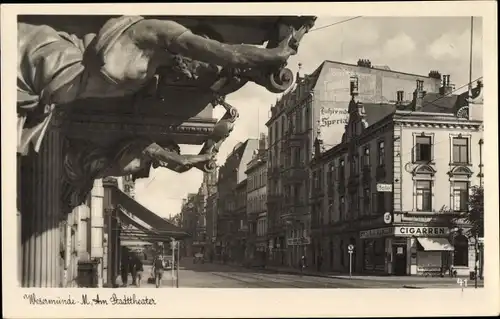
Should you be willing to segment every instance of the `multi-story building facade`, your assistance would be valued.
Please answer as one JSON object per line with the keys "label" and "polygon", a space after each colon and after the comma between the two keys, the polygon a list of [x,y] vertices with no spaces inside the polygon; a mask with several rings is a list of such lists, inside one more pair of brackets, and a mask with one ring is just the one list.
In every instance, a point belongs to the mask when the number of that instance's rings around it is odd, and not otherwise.
{"label": "multi-story building facade", "polygon": [[216,191],[207,197],[206,211],[207,231],[207,239],[208,243],[206,251],[209,256],[211,260],[219,258],[221,253],[221,249],[220,245],[217,245],[217,237],[216,239],[217,231],[217,221],[218,211],[217,207],[218,195],[217,191]]}
{"label": "multi-story building facade", "polygon": [[312,74],[302,77],[298,75],[295,89],[284,95],[271,109],[271,116],[267,123],[269,139],[268,178],[268,234],[272,261],[277,264],[296,266],[302,254],[309,258],[313,258],[311,250],[306,249],[312,244],[309,234],[311,221],[310,216],[309,194],[311,187],[308,166],[313,154],[313,143],[320,134],[325,146],[329,147],[339,144],[349,116],[348,109],[351,98],[349,91],[351,75],[357,75],[361,88],[358,97],[360,102],[367,102],[375,104],[396,102],[397,98],[396,90],[403,91],[402,100],[408,103],[412,100],[411,95],[416,79],[421,79],[425,90],[430,93],[438,93],[440,85],[440,74],[434,71],[427,76],[422,76],[392,71],[388,68],[375,68],[367,61],[360,61],[355,65],[329,61],[324,61]]}
{"label": "multi-story building facade", "polygon": [[258,147],[258,139],[247,139],[245,142],[237,144],[227,158],[225,162],[219,169],[219,176],[217,182],[217,193],[218,191],[217,206],[218,213],[217,220],[217,239],[216,246],[221,246],[221,257],[226,260],[243,261],[245,250],[246,222],[246,181],[247,177],[245,173],[246,169],[246,165],[251,158],[253,153]]}
{"label": "multi-story building facade", "polygon": [[261,134],[259,141],[259,149],[254,152],[252,159],[248,162],[246,171],[247,177],[247,216],[248,222],[247,245],[247,250],[246,261],[253,264],[263,264],[267,258],[266,253],[268,248],[267,237],[267,191],[266,187],[267,183],[267,135]]}
{"label": "multi-story building facade", "polygon": [[210,241],[207,232],[207,198],[216,192],[217,171],[209,173],[204,173],[202,183],[199,188],[197,193],[188,194],[188,198],[184,202],[181,211],[183,223],[183,227],[193,236],[185,240],[184,243],[188,257],[196,253],[200,253],[204,254],[208,246],[210,246]]}
{"label": "multi-story building facade", "polygon": [[[402,275],[413,275],[431,272],[447,272],[452,265],[459,275],[468,274],[470,268],[474,266],[474,255],[470,239],[466,237],[468,225],[455,219],[458,213],[468,209],[469,188],[480,183],[483,172],[481,154],[482,137],[482,119],[481,84],[471,92],[473,99],[467,100],[468,93],[453,96],[448,76],[443,76],[443,85],[438,93],[425,92],[422,81],[418,79],[413,100],[409,103],[404,102],[402,92],[398,93],[396,103],[377,104],[360,102],[357,98],[358,86],[361,91],[361,84],[355,76],[351,80],[351,102],[349,108],[349,119],[342,137],[342,142],[325,152],[318,153],[311,165],[313,180],[311,193],[313,252],[313,263],[321,256],[323,270],[348,272],[349,268],[349,245],[353,246],[352,259],[352,271]],[[320,148],[319,138],[315,144]]]}
{"label": "multi-story building facade", "polygon": [[184,199],[181,209],[182,221],[182,229],[191,235],[191,237],[187,238],[182,242],[181,247],[182,252],[184,256],[190,257],[194,255],[197,251],[194,246],[194,242],[197,241],[197,228],[199,216],[200,206],[200,196],[196,193],[189,193],[186,199]]}

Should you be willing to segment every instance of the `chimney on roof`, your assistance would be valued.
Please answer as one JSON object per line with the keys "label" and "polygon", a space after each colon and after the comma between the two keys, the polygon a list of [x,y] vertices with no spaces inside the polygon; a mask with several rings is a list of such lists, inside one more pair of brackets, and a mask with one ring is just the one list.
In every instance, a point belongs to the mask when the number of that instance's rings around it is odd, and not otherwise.
{"label": "chimney on roof", "polygon": [[371,61],[367,59],[358,59],[357,65],[363,67],[371,68],[372,66]]}
{"label": "chimney on roof", "polygon": [[423,80],[418,80],[420,79],[416,80],[416,89],[414,92],[414,109],[415,111],[419,111],[423,106],[423,100],[425,93],[423,89]]}
{"label": "chimney on roof", "polygon": [[357,76],[351,76],[350,79],[350,94],[353,100],[359,93],[358,89],[359,87],[359,81]]}
{"label": "chimney on roof", "polygon": [[266,150],[267,148],[267,137],[264,132],[260,134],[259,143],[259,150],[262,151]]}
{"label": "chimney on roof", "polygon": [[398,90],[397,93],[397,99],[396,103],[399,105],[403,103],[404,99],[404,91],[402,90]]}
{"label": "chimney on roof", "polygon": [[453,91],[453,87],[450,83],[450,75],[443,75],[442,78],[442,86],[440,89],[440,94],[443,95],[450,95]]}
{"label": "chimney on roof", "polygon": [[300,76],[300,72],[302,67],[302,63],[299,62],[298,64],[298,68],[296,76],[296,82],[297,84],[301,82],[300,81],[303,79]]}
{"label": "chimney on roof", "polygon": [[439,71],[435,70],[431,70],[428,75],[431,78],[437,79],[441,79],[441,75]]}

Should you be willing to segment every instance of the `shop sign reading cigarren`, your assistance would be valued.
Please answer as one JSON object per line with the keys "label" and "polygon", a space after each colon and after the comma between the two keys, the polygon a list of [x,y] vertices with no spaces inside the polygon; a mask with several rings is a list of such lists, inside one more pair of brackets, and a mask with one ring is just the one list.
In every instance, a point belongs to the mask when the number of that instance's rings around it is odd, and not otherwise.
{"label": "shop sign reading cigarren", "polygon": [[449,234],[449,228],[445,227],[423,227],[401,226],[396,226],[394,235],[399,236],[420,236],[424,237],[435,236],[445,236]]}
{"label": "shop sign reading cigarren", "polygon": [[360,238],[377,238],[389,236],[408,237],[416,236],[417,237],[422,237],[445,236],[449,234],[449,228],[445,227],[431,227],[409,226],[398,226],[394,227],[390,227],[374,229],[362,231],[360,233]]}

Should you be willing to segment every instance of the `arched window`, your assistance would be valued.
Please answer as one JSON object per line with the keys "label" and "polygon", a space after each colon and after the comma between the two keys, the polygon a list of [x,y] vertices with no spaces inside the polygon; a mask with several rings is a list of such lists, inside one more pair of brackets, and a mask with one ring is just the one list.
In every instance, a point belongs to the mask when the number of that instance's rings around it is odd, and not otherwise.
{"label": "arched window", "polygon": [[454,266],[468,266],[468,240],[466,236],[462,235],[459,235],[455,237],[454,246],[454,263],[453,261]]}
{"label": "arched window", "polygon": [[418,166],[413,170],[414,188],[414,192],[415,196],[414,201],[416,211],[420,211],[431,212],[433,209],[433,179],[436,172],[431,166],[423,164]]}
{"label": "arched window", "polygon": [[451,206],[455,212],[464,212],[468,210],[470,179],[473,173],[468,167],[464,166],[456,166],[448,173],[450,177],[451,197]]}

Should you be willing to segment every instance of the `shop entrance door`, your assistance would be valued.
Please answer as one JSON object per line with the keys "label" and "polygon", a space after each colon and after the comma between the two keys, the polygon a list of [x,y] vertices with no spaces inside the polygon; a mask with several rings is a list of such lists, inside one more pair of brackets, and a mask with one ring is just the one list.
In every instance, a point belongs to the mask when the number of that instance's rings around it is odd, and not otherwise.
{"label": "shop entrance door", "polygon": [[406,250],[406,246],[394,246],[393,248],[394,264],[394,274],[397,276],[401,276],[406,275],[406,266],[407,260],[406,255],[407,251]]}

